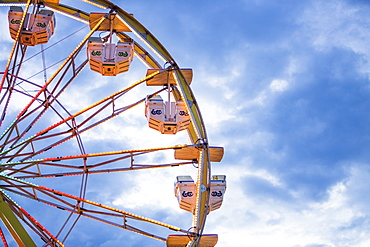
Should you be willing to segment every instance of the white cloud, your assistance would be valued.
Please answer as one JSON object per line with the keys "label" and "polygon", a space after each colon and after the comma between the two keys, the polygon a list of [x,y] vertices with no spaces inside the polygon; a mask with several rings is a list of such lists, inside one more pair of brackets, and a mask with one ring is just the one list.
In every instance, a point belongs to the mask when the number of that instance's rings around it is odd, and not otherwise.
{"label": "white cloud", "polygon": [[273,92],[282,92],[287,90],[288,88],[288,82],[286,80],[276,79],[274,80],[270,83],[270,90]]}
{"label": "white cloud", "polygon": [[[305,205],[303,198],[297,198],[295,203],[281,201],[268,198],[264,201],[256,201],[254,194],[247,194],[239,184],[243,175],[251,174],[265,179],[278,186],[282,186],[278,178],[267,171],[250,171],[245,168],[239,168],[237,172],[226,168],[226,173],[234,174],[228,177],[228,184],[223,205],[220,210],[210,214],[208,218],[208,233],[216,232],[220,234],[219,245],[227,247],[252,245],[256,247],[275,246],[288,246],[301,247],[313,245],[334,246],[338,247],[353,246],[367,246],[370,227],[364,227],[369,217],[367,205],[365,209],[357,203],[358,198],[352,194],[358,191],[368,190],[368,182],[363,183],[363,179],[369,175],[368,169],[361,165],[353,165],[348,177],[330,187],[327,192],[328,196],[326,200]],[[289,193],[290,188],[285,188]]]}
{"label": "white cloud", "polygon": [[370,72],[369,66],[370,56],[370,50],[368,45],[368,41],[370,38],[370,32],[368,28],[370,22],[368,18],[367,19],[369,9],[367,6],[355,5],[342,1],[314,1],[304,12],[299,21],[304,27],[307,39],[310,40],[315,48],[322,51],[326,51],[335,48],[340,48],[352,51],[363,56],[364,60],[362,64],[358,64],[358,69],[363,73],[369,74]]}

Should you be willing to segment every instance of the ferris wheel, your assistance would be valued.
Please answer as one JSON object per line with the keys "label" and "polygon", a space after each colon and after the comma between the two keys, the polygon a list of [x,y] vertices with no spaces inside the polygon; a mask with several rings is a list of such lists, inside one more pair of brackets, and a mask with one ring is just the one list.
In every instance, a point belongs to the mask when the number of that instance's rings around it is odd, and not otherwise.
{"label": "ferris wheel", "polygon": [[[222,147],[210,146],[201,113],[191,87],[193,73],[192,69],[180,67],[161,43],[133,16],[107,0],[89,0],[73,1],[74,6],[69,6],[61,0],[0,0],[0,6],[7,6],[7,20],[3,20],[1,26],[9,28],[9,38],[1,45],[9,51],[9,58],[2,62],[0,101],[0,217],[3,223],[0,232],[4,246],[13,241],[20,246],[68,246],[69,239],[81,234],[87,228],[95,224],[124,230],[157,240],[165,242],[167,246],[216,246],[218,235],[203,233],[207,215],[221,206],[226,188],[225,175],[211,175],[211,162],[220,162],[224,152]],[[171,196],[181,210],[182,222],[164,211],[160,202],[155,206],[145,201],[154,200],[147,195],[154,194],[162,202],[167,192],[159,190],[171,183]],[[128,191],[135,192],[135,197],[130,198]],[[14,240],[6,240],[10,234]],[[134,203],[140,204],[135,209]]]}

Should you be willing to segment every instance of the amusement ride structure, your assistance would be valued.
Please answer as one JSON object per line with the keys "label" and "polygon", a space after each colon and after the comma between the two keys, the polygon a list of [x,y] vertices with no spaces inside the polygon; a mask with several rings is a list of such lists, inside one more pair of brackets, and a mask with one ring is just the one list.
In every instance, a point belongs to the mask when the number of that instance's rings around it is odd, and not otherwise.
{"label": "amusement ride structure", "polygon": [[[0,6],[8,9],[8,20],[3,20],[2,27],[9,26],[9,37],[14,41],[3,49],[9,48],[9,56],[1,73],[0,110],[0,217],[4,225],[0,230],[4,246],[8,246],[7,236],[11,235],[18,246],[65,246],[68,237],[78,231],[80,219],[86,218],[93,223],[110,225],[165,242],[169,247],[190,246],[209,247],[217,245],[218,235],[203,233],[208,213],[221,207],[226,187],[226,176],[211,174],[211,162],[220,162],[224,152],[223,148],[210,145],[199,107],[190,86],[193,78],[193,69],[181,68],[165,48],[136,18],[108,0],[92,0],[70,1],[77,6],[69,6],[62,0],[0,0]],[[194,179],[189,175],[179,175],[168,180],[174,181],[174,193],[180,207],[191,220],[191,224],[179,227],[147,217],[142,210],[141,215],[108,205],[98,199],[90,189],[90,180],[108,183],[112,174],[146,173],[155,169],[161,171],[187,166],[194,171]],[[106,145],[104,141],[111,136],[112,124],[124,132],[149,130],[151,134],[139,141],[142,145],[134,148],[123,135],[114,136],[115,145]],[[103,90],[93,91],[94,85],[103,80],[122,78],[120,85],[112,85],[113,93]],[[45,222],[39,220],[37,210],[42,205],[53,210],[53,219]],[[165,137],[169,144],[152,146],[153,138]],[[130,71],[141,74],[141,79],[131,82]],[[132,112],[140,112],[143,121],[137,121],[131,116]],[[137,185],[122,181],[122,190]],[[128,120],[123,126],[113,122]]]}

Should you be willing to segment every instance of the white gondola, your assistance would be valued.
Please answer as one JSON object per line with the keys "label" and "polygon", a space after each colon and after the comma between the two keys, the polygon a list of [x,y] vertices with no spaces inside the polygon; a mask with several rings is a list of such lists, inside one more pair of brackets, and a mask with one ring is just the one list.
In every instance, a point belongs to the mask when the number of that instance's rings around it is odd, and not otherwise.
{"label": "white gondola", "polygon": [[[27,13],[23,24],[23,28],[20,33],[20,40],[21,44],[25,45],[30,46],[47,43],[51,37],[54,33],[55,25],[55,19],[54,12],[49,10],[41,10],[36,14]],[[15,6],[11,6],[8,13],[9,28],[10,32],[11,38],[15,40],[17,33],[19,29],[23,14],[23,8]]]}
{"label": "white gondola", "polygon": [[195,185],[194,180],[190,177],[192,176],[177,176],[177,178],[175,184],[175,195],[178,201],[180,208],[189,212],[194,213],[196,198]]}
{"label": "white gondola", "polygon": [[101,38],[97,37],[90,37],[88,42],[88,46],[87,51],[91,70],[95,71],[105,76],[115,76],[120,73],[127,72],[129,69],[130,63],[132,62],[134,54],[133,49],[133,42],[119,42],[116,44],[103,42]]}
{"label": "white gondola", "polygon": [[224,175],[214,175],[211,180],[210,183],[210,199],[209,203],[210,207],[210,211],[212,211],[220,208],[222,204],[224,195],[226,190],[226,176]]}
{"label": "white gondola", "polygon": [[190,123],[190,117],[186,108],[185,104],[180,100],[176,102],[164,102],[160,95],[155,96],[146,100],[146,106],[145,115],[148,121],[149,127],[156,130],[161,132],[163,134],[175,134],[180,131],[187,129]]}
{"label": "white gondola", "polygon": [[[178,201],[180,208],[187,211],[194,213],[195,202],[196,196],[196,186],[193,179],[189,176],[177,176],[177,179],[175,183],[175,195]],[[208,213],[217,209],[221,207],[226,189],[226,175],[217,175],[212,177],[210,184],[210,188],[209,209]]]}

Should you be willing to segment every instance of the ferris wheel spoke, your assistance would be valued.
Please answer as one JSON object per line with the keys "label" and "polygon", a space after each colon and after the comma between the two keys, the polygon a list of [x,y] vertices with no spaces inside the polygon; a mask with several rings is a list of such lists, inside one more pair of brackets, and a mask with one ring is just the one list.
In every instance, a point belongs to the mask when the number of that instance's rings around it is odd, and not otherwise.
{"label": "ferris wheel spoke", "polygon": [[[7,63],[5,67],[5,71],[1,80],[0,85],[0,89],[2,92],[4,82],[7,75],[12,62],[15,51],[20,44],[18,41],[19,41],[20,36],[22,28],[18,28],[20,29],[16,30],[16,33],[14,41],[13,46],[9,55]],[[28,10],[32,1],[33,0],[27,0],[27,2],[24,13],[22,15],[19,26],[22,27],[24,23]]]}
{"label": "ferris wheel spoke", "polygon": [[[27,196],[27,197],[44,203],[73,213],[91,218],[126,229],[127,221],[130,220],[145,222],[149,224],[167,228],[173,231],[179,231],[185,233],[189,232],[185,230],[159,221],[144,217],[98,203],[75,196],[59,191],[42,186],[27,182],[26,181],[5,175],[0,175],[0,179],[15,187],[10,188],[13,192]],[[33,191],[26,194],[24,192],[14,192],[21,187],[23,191],[28,189]],[[9,188],[1,184],[0,188],[4,190],[9,190]],[[84,202],[89,207],[81,207],[80,203]],[[119,220],[124,222],[121,224],[112,220]],[[48,199],[41,198],[45,195]],[[17,186],[16,184],[20,184],[22,186]],[[112,218],[110,221],[107,217]],[[101,218],[99,215],[105,216]]]}
{"label": "ferris wheel spoke", "polygon": [[[10,102],[13,90],[16,84],[16,80],[17,80],[20,69],[19,65],[18,68],[16,72],[14,72],[15,68],[15,64],[16,62],[17,61],[13,61],[13,66],[11,72],[7,71],[3,73],[2,81],[0,91],[0,95],[2,95],[0,99],[0,104],[2,107],[2,111],[0,121],[0,127],[1,127],[6,115]],[[23,46],[21,50],[22,50],[22,55],[19,64],[23,61],[27,47],[28,46]],[[3,85],[6,81],[7,85]],[[17,49],[16,55],[17,54],[19,49]],[[15,60],[17,59],[17,56],[15,56]],[[20,45],[16,46],[19,48]],[[3,88],[4,90],[5,88],[5,94],[4,92]]]}
{"label": "ferris wheel spoke", "polygon": [[[50,233],[47,234],[51,237],[53,241],[52,246],[57,246],[54,244],[59,242],[60,246],[65,246],[62,244],[68,236],[73,227],[72,225],[69,230],[66,227],[68,223],[72,219],[75,214],[76,209],[79,203],[78,201],[76,205],[70,204],[64,200],[60,199],[59,197],[49,193],[43,193],[51,197],[47,200],[38,197],[41,196],[35,192],[37,191],[33,189],[29,192],[24,188],[30,188],[26,186],[16,186],[12,185],[8,186],[3,186],[2,188],[3,192],[4,190],[23,197],[34,200],[59,209],[70,212],[70,214],[65,221],[57,234],[54,236]],[[42,227],[40,229],[40,225],[36,220],[37,228],[35,232],[39,235],[44,231],[49,232]],[[58,240],[59,236],[62,234],[64,230],[69,231],[65,235],[63,240],[61,241]],[[74,226],[76,222],[77,222],[81,215],[77,215],[74,220]],[[33,217],[28,214],[28,218],[31,218],[31,222]],[[29,225],[29,222],[24,222],[28,225]],[[14,184],[8,181],[7,181],[10,184]],[[22,220],[25,221],[21,215]],[[16,206],[20,207],[16,203]],[[19,217],[19,213],[16,213]],[[55,202],[50,201],[54,200]]]}
{"label": "ferris wheel spoke", "polygon": [[45,244],[44,246],[64,246],[61,242],[35,219],[24,209],[22,208],[11,199],[8,195],[2,192],[0,193],[3,199],[9,206],[18,217],[32,230],[43,240]]}
{"label": "ferris wheel spoke", "polygon": [[[14,148],[21,148],[18,150],[23,150],[28,144],[32,144],[40,140],[48,139],[55,136],[68,134],[67,136],[61,139],[34,152],[30,155],[21,160],[26,160],[32,157],[49,150],[75,137],[80,135],[80,134],[89,130],[113,118],[131,108],[145,101],[145,97],[137,102],[125,107],[120,108],[115,111],[107,116],[83,128],[82,127],[97,114],[95,113],[87,119],[78,125],[69,129],[61,132],[48,135],[42,136],[30,138],[15,146],[3,152],[5,154],[10,151],[14,150]],[[16,155],[20,154],[18,151]],[[75,119],[72,116],[71,119]],[[112,104],[114,103],[109,103]],[[47,132],[42,132],[45,133]]]}
{"label": "ferris wheel spoke", "polygon": [[[18,148],[19,149],[14,157],[21,155],[20,151],[27,147],[31,143],[38,140],[42,140],[57,136],[58,135],[63,135],[69,132],[70,135],[53,144],[46,147],[35,153],[33,156],[45,151],[62,143],[76,136],[77,132],[82,133],[98,125],[103,123],[112,118],[137,105],[143,102],[145,98],[124,107],[119,107],[118,109],[114,109],[117,100],[130,90],[144,82],[152,78],[156,75],[167,70],[163,70],[161,71],[157,71],[151,74],[128,87],[115,93],[96,103],[72,115],[69,113],[68,117],[39,132],[23,141],[15,143],[22,136],[31,129],[31,128],[46,110],[47,106],[38,106],[38,108],[43,107],[42,111],[24,131],[22,134],[17,134],[17,136],[9,141],[12,131],[16,129],[17,126],[14,122],[7,130],[3,137],[6,136],[6,143],[2,145],[4,150],[5,144],[13,143],[11,147],[2,152],[2,156]],[[113,112],[108,113],[108,116],[82,129],[80,128],[90,120],[94,118],[97,114],[109,106],[112,106]],[[74,121],[77,117],[81,116],[89,111],[91,115],[85,116],[86,119],[78,125],[73,126],[69,125],[68,121]],[[58,127],[63,124],[67,124],[68,130],[62,132],[46,135],[46,133]],[[166,89],[162,89],[152,94],[154,95],[159,93]],[[26,119],[23,116],[19,121]],[[52,104],[48,104],[49,107]]]}
{"label": "ferris wheel spoke", "polygon": [[[80,218],[82,216],[110,225],[147,236],[158,240],[165,241],[165,238],[157,236],[146,231],[142,230],[127,223],[128,220],[144,221],[153,224],[150,219],[134,215],[128,213],[124,214],[122,212],[118,213],[107,211],[96,209],[98,210],[93,210],[77,206],[79,202],[75,205],[70,205],[65,201],[59,199],[57,200],[63,203],[56,203],[51,201],[50,199],[48,200],[27,196],[26,195],[16,191],[7,189],[7,190],[19,195],[28,197],[29,199],[33,199],[48,205],[70,213],[70,215],[64,223],[60,230],[56,236],[62,235],[64,229],[67,232],[62,242],[64,242],[68,236],[72,229]],[[68,221],[72,220],[72,215],[76,215],[73,223],[71,227],[67,228]],[[186,231],[176,227],[172,226],[170,230],[183,232],[185,233]],[[156,220],[154,224],[158,225],[159,222]],[[58,197],[53,196],[52,200]],[[52,194],[45,193],[45,195],[50,195]],[[109,220],[106,218],[112,218]],[[58,194],[59,196],[62,194]],[[167,224],[161,223],[165,225]]]}
{"label": "ferris wheel spoke", "polygon": [[[27,170],[18,171],[17,169],[13,168],[7,168],[11,171],[16,171],[19,173],[24,173],[29,175],[18,175],[14,177],[22,179],[39,178],[47,178],[71,176],[77,176],[85,174],[98,174],[109,173],[120,172],[135,171],[149,169],[163,168],[176,167],[187,165],[193,165],[195,162],[178,162],[176,163],[151,165],[147,164],[135,164],[129,167],[117,168],[108,168],[96,170],[93,170],[86,166],[86,171],[72,172],[65,172],[51,173],[43,174],[35,172],[30,172]],[[80,168],[74,168],[77,170],[83,170]],[[49,165],[48,163],[44,165]],[[50,164],[53,165],[55,164]]]}
{"label": "ferris wheel spoke", "polygon": [[[40,90],[36,93],[32,99],[26,106],[18,115],[10,128],[11,129],[15,127],[22,117],[27,111],[31,109],[31,107],[37,100],[40,95],[47,92],[47,87],[51,85],[55,78],[59,75],[60,77],[56,85],[57,86],[66,74],[69,68],[75,68],[74,64],[75,58],[79,53],[84,45],[87,41],[87,40],[92,34],[100,25],[104,21],[105,17],[103,15],[100,19],[87,35],[73,51],[63,63],[56,71]],[[49,98],[45,96],[45,105],[47,106]],[[78,73],[74,72],[72,78],[75,78]],[[8,70],[7,68],[4,76]],[[44,113],[46,109],[42,111]],[[36,122],[37,120],[40,118],[36,118]],[[10,56],[12,57],[13,52]],[[19,29],[18,33],[21,31]],[[53,93],[53,90],[50,92]],[[86,60],[85,63],[86,65]]]}
{"label": "ferris wheel spoke", "polygon": [[[175,146],[149,149],[135,150],[123,150],[114,152],[98,153],[85,154],[41,159],[33,160],[28,160],[4,163],[0,164],[3,167],[9,172],[8,175],[12,175],[17,174],[17,177],[24,178],[47,177],[57,177],[77,175],[90,174],[107,173],[129,171],[149,169],[174,167],[192,164],[194,164],[194,161],[186,162],[181,162],[162,164],[138,164],[134,162],[134,156],[144,155],[149,153],[174,149],[179,149],[189,147],[188,145],[177,145]],[[130,159],[128,167],[96,169],[122,160],[124,159]],[[41,166],[53,167],[63,169],[68,171],[64,171],[44,173]],[[63,161],[67,161],[69,160],[81,160],[82,165],[72,165],[59,162]],[[104,157],[104,160],[94,164],[86,164],[88,158],[93,163],[92,159],[97,157]],[[35,166],[37,166],[37,171],[32,171],[29,169]],[[109,157],[118,155],[118,157],[109,158]]]}
{"label": "ferris wheel spoke", "polygon": [[1,227],[0,228],[0,236],[2,240],[4,247],[8,247],[8,244],[3,231]]}
{"label": "ferris wheel spoke", "polygon": [[[83,159],[95,157],[109,156],[125,154],[130,154],[130,155],[138,153],[145,153],[165,150],[178,149],[189,147],[189,145],[183,144],[181,145],[177,145],[164,147],[160,147],[143,149],[139,149],[123,150],[106,152],[94,153],[75,155],[64,156],[54,157],[45,158],[32,160],[26,160],[3,163],[0,164],[0,165],[5,166],[12,166],[22,164],[30,164],[46,162],[52,162],[64,160]],[[125,158],[129,157],[131,156],[127,156]]]}
{"label": "ferris wheel spoke", "polygon": [[67,130],[62,132],[52,134],[38,137],[33,140],[29,139],[22,143],[23,144],[27,144],[23,146],[25,147],[28,144],[38,142],[36,141],[48,139],[56,136],[63,135],[67,134],[67,136],[62,138],[59,140],[38,150],[33,152],[31,155],[27,156],[21,160],[25,160],[47,151],[73,138],[78,138],[79,135],[101,124],[131,108],[144,101],[146,99],[143,99],[129,106],[122,108],[121,108],[113,113],[83,128],[82,128],[88,121],[89,120],[93,119],[93,118],[96,113],[95,113],[87,119],[80,123],[80,124],[73,126]]}
{"label": "ferris wheel spoke", "polygon": [[[60,117],[60,113],[52,107],[51,107],[54,102],[61,104],[57,101],[57,98],[76,77],[85,65],[86,65],[87,61],[86,59],[77,69],[73,69],[73,74],[61,88],[57,93],[56,91],[65,74],[60,78],[54,87],[51,91],[44,86],[38,92],[32,99],[30,103],[24,108],[12,124],[8,127],[7,132],[3,134],[11,135],[13,129],[23,121],[26,120],[29,122],[28,126],[24,128],[24,129],[10,146],[12,146],[23,136],[28,132],[31,128],[45,113],[49,108],[53,109]],[[72,66],[70,64],[65,71],[69,70]],[[31,108],[34,102],[39,103]],[[28,119],[36,113],[32,120]],[[3,146],[11,144],[6,142]],[[42,94],[44,98],[39,98]],[[73,60],[70,61],[73,62]]]}
{"label": "ferris wheel spoke", "polygon": [[[2,145],[2,150],[7,145],[14,146],[18,140],[27,133],[38,120],[44,115],[48,108],[51,108],[61,118],[61,114],[51,105],[55,102],[60,106],[62,105],[57,101],[57,98],[65,89],[76,77],[83,67],[86,65],[87,61],[84,61],[79,67],[79,69],[73,71],[73,77],[69,78],[67,82],[59,91],[60,92],[55,92],[62,78],[59,79],[59,81],[52,91],[53,92],[49,92],[49,90],[44,87],[38,92],[37,96],[40,96],[43,92],[44,98],[42,99],[35,96],[32,98],[31,102],[38,102],[38,105],[31,109],[31,103],[25,108],[22,111],[18,116],[2,135],[1,138],[6,137],[6,141]],[[18,125],[26,119],[29,123],[21,132],[17,134],[16,138],[11,139],[11,142],[9,142],[9,139],[12,134],[14,129],[18,129]],[[37,115],[33,117],[33,120],[29,120],[30,117],[36,113]],[[61,107],[62,109],[67,110],[65,108]],[[53,93],[56,94],[54,97]]]}
{"label": "ferris wheel spoke", "polygon": [[[34,83],[28,79],[25,79],[19,76],[20,75],[10,74],[8,73],[7,77],[11,79],[7,80],[8,85],[4,86],[5,92],[0,99],[0,105],[6,105],[3,108],[2,116],[2,120],[4,120],[7,107],[9,104],[10,98],[13,93],[18,93],[28,97],[31,98],[33,97],[26,89],[22,88],[22,84],[26,84],[31,86],[38,90],[43,87],[39,85],[35,83]],[[0,74],[4,74],[4,72],[1,72]],[[15,81],[18,80],[18,82]]]}
{"label": "ferris wheel spoke", "polygon": [[[22,45],[18,40],[17,42],[15,52],[12,58],[10,65],[11,69],[9,70],[8,74],[13,75],[19,75],[21,68],[25,58],[26,52],[28,47],[26,45]],[[11,78],[15,83],[16,78],[14,77],[15,78]]]}
{"label": "ferris wheel spoke", "polygon": [[[28,47],[24,45],[22,45],[17,41],[15,45],[16,48],[13,54],[9,55],[11,56],[9,65],[10,69],[9,69],[5,72],[1,73],[3,74],[2,79],[3,81],[1,89],[4,89],[14,87],[15,84],[18,76],[20,72],[21,66],[24,60],[26,52]],[[5,81],[7,82],[7,85],[4,85]]]}

